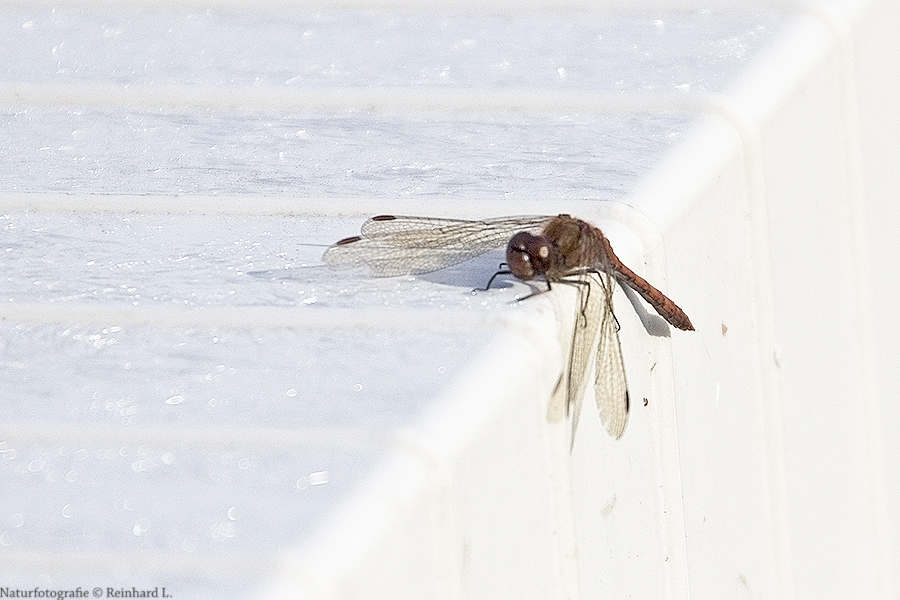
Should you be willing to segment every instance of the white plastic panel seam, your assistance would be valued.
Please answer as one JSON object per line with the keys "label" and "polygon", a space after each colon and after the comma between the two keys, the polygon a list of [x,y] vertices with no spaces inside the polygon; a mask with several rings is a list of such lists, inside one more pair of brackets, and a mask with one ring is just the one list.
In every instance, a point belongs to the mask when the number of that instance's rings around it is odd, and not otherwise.
{"label": "white plastic panel seam", "polygon": [[[401,433],[404,450],[395,453],[351,495],[303,546],[285,554],[280,561],[280,576],[259,596],[266,598],[296,597],[341,598],[341,587],[354,572],[353,565],[390,534],[387,530],[397,516],[397,509],[424,502],[444,524],[436,533],[439,538],[435,550],[443,559],[438,598],[463,598],[463,533],[460,528],[459,505],[454,477],[460,455],[470,449],[474,439],[491,431],[504,411],[521,410],[522,399],[549,398],[562,368],[564,350],[557,342],[557,316],[548,300],[533,303],[528,313],[519,317],[521,326],[497,338],[477,361],[442,394],[442,400],[414,426]],[[545,415],[545,406],[532,406],[535,415]],[[488,388],[498,391],[492,398],[485,398],[483,391]],[[564,517],[558,524],[568,525]]]}
{"label": "white plastic panel seam", "polygon": [[349,428],[308,428],[280,429],[272,427],[252,427],[240,428],[216,426],[190,427],[151,426],[126,428],[101,424],[79,424],[20,422],[4,422],[0,427],[0,439],[13,440],[19,444],[27,444],[53,442],[64,442],[74,439],[112,444],[184,445],[188,447],[236,444],[254,445],[282,449],[302,448],[311,446],[338,447],[352,446],[361,447],[382,447],[403,446],[403,439],[392,434]]}
{"label": "white plastic panel seam", "polygon": [[859,368],[862,374],[860,395],[864,400],[862,409],[866,415],[868,461],[867,478],[870,488],[867,495],[872,503],[872,523],[871,530],[881,563],[879,570],[881,574],[879,597],[892,597],[896,592],[888,524],[890,520],[887,503],[886,460],[884,438],[879,403],[882,391],[878,389],[875,331],[873,320],[874,310],[872,260],[868,240],[863,168],[859,95],[853,28],[860,25],[866,18],[876,18],[877,8],[882,2],[864,0],[859,2],[826,3],[814,2],[804,3],[804,9],[819,19],[831,32],[839,67],[844,120],[842,129],[848,182],[848,202],[850,218],[847,229],[851,238],[852,257],[856,314],[853,315],[859,340]]}
{"label": "white plastic panel seam", "polygon": [[591,113],[628,112],[668,113],[676,112],[693,113],[704,112],[707,93],[656,92],[632,91],[625,93],[595,92],[588,90],[554,90],[475,88],[451,89],[427,87],[413,90],[392,88],[319,88],[312,90],[300,90],[228,88],[198,88],[194,86],[147,86],[123,87],[96,84],[83,89],[65,85],[0,83],[0,102],[14,106],[69,106],[148,109],[180,108],[281,110],[285,109],[322,111],[363,110],[374,112],[401,111],[446,112],[479,112],[506,111],[539,113],[573,111]]}
{"label": "white plastic panel seam", "polygon": [[[656,479],[661,482],[658,492],[665,538],[662,543],[667,560],[663,567],[669,599],[690,598],[690,589],[682,481],[682,465],[678,432],[677,397],[674,387],[674,366],[670,333],[656,332],[653,327],[654,323],[638,312],[652,342],[649,364],[654,364],[651,375],[651,384],[656,400],[649,409],[652,444],[651,453],[656,459]],[[629,264],[636,265],[638,272],[666,290],[666,261],[663,231],[659,223],[642,210],[641,198],[632,195],[623,202],[608,202],[586,205],[584,217],[592,222],[609,221],[603,227],[604,233],[614,241],[617,236],[617,229],[625,229],[639,239],[639,254],[625,254],[629,249],[616,245],[618,254]],[[630,290],[623,288],[624,293],[630,298]],[[683,177],[683,172],[676,172],[678,177]]]}
{"label": "white plastic panel seam", "polygon": [[[214,555],[201,553],[176,555],[168,552],[143,551],[139,562],[128,562],[130,568],[137,567],[137,572],[163,572],[175,575],[202,575],[210,577],[220,576],[223,572],[250,577],[273,572],[278,559],[277,555],[260,554],[259,552],[226,555],[218,554]],[[125,563],[120,552],[81,552],[18,550],[14,552],[0,552],[0,559],[6,569],[24,571],[39,574],[43,571],[64,572],[76,575]]]}
{"label": "white plastic panel seam", "polygon": [[37,324],[62,323],[143,326],[201,326],[235,328],[286,328],[341,329],[380,328],[420,331],[474,330],[488,328],[512,328],[511,318],[508,314],[443,311],[439,320],[435,319],[433,311],[422,309],[407,309],[396,311],[362,308],[352,310],[336,308],[322,308],[299,310],[292,308],[262,307],[228,307],[185,309],[169,306],[131,306],[123,304],[86,305],[42,303],[10,303],[0,305],[0,321]]}
{"label": "white plastic panel seam", "polygon": [[[776,588],[782,598],[793,598],[793,576],[787,494],[784,438],[776,355],[777,349],[774,328],[773,298],[765,169],[763,163],[761,125],[781,103],[784,95],[811,70],[826,53],[834,51],[833,40],[819,20],[811,17],[798,17],[794,26],[769,46],[753,67],[745,72],[730,92],[709,97],[711,112],[725,119],[738,134],[746,172],[753,247],[754,287],[757,292],[755,304],[759,354],[759,371],[764,391],[768,476],[768,488],[774,549],[776,553]],[[666,196],[662,184],[670,185],[674,178],[697,177],[696,171],[672,168],[685,163],[697,164],[699,157],[709,151],[705,141],[715,137],[716,123],[709,122],[695,131],[694,136],[676,149],[652,175],[652,180],[640,185],[633,202],[638,206],[648,208],[655,217],[654,222],[665,222],[677,206],[670,203],[661,206],[659,201]],[[886,543],[881,527],[880,554],[888,563]],[[879,456],[873,468],[877,470],[883,462]],[[872,489],[868,494],[878,496],[879,489]],[[772,85],[773,74],[781,83]],[[687,189],[698,189],[696,184],[689,184]],[[641,202],[648,197],[651,203]]]}
{"label": "white plastic panel seam", "polygon": [[[745,166],[753,245],[754,285],[757,295],[755,300],[758,343],[758,368],[764,391],[767,439],[768,491],[773,542],[776,554],[779,597],[788,599],[793,597],[789,521],[787,513],[783,431],[778,379],[774,359],[776,346],[770,268],[767,204],[760,129],[755,117],[741,100],[731,95],[708,95],[706,99],[711,118],[699,125],[683,143],[666,157],[649,179],[642,182],[626,201],[647,211],[648,217],[642,231],[650,224],[663,229],[688,207],[682,203],[690,201],[692,192],[682,194],[680,202],[662,202],[673,198],[670,189],[697,191],[705,184],[703,178],[714,175],[715,170],[704,173],[683,166],[703,164],[709,154],[710,140],[719,146],[723,141],[722,121],[736,133],[740,146],[731,150],[740,152]],[[659,475],[671,486],[681,486],[672,480],[672,457],[667,457],[668,463]],[[660,426],[658,430],[669,437],[659,441],[661,447],[669,447],[678,440],[671,439],[672,425]],[[677,535],[677,524],[668,520],[670,538]]]}
{"label": "white plastic panel seam", "polygon": [[[788,600],[794,597],[789,518],[787,512],[787,488],[780,392],[776,362],[777,344],[774,327],[773,297],[768,228],[768,213],[760,128],[752,113],[737,99],[723,95],[718,97],[718,114],[726,116],[729,123],[738,133],[741,144],[740,151],[745,167],[752,250],[756,313],[755,317],[758,354],[758,370],[763,391],[768,477],[768,488],[766,492],[770,506],[773,547],[776,555],[776,587],[779,591],[779,597]],[[702,150],[695,144],[685,144],[678,151],[688,153]],[[657,171],[656,176],[665,179],[665,171]]]}

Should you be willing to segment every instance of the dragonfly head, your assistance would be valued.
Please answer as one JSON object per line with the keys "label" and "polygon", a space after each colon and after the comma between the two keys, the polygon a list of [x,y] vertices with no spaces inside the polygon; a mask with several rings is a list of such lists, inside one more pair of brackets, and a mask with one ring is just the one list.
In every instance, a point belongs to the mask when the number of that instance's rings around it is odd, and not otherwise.
{"label": "dragonfly head", "polygon": [[559,250],[546,238],[523,231],[515,234],[508,243],[506,253],[506,259],[510,272],[519,279],[526,281],[533,279],[537,276],[546,275],[548,269],[551,269],[557,260]]}

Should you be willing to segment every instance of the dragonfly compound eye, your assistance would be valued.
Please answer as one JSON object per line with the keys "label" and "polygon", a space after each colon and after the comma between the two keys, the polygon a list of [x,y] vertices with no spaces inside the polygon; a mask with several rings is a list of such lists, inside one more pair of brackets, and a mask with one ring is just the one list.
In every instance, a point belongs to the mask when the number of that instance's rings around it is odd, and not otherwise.
{"label": "dragonfly compound eye", "polygon": [[534,278],[535,274],[528,251],[527,246],[528,238],[535,237],[526,232],[519,232],[512,237],[507,245],[506,256],[506,261],[510,271],[513,275],[522,280],[530,280]]}
{"label": "dragonfly compound eye", "polygon": [[548,267],[552,252],[552,246],[546,238],[533,235],[527,232],[519,232],[512,237],[507,245],[506,259],[510,272],[518,278],[526,281],[545,274]]}

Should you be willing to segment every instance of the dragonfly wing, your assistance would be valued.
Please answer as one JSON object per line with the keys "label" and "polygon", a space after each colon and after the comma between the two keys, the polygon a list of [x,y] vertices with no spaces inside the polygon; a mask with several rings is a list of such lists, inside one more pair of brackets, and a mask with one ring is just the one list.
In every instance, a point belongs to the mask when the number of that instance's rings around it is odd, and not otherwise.
{"label": "dragonfly wing", "polygon": [[447,228],[465,227],[477,222],[472,220],[451,219],[432,217],[393,215],[382,215],[367,219],[361,227],[361,235],[368,238],[385,237],[419,236],[426,235],[435,236]]}
{"label": "dragonfly wing", "polygon": [[363,224],[360,236],[345,239],[330,247],[323,256],[323,262],[330,267],[337,268],[366,266],[376,276],[382,277],[425,273],[442,269],[468,260],[486,252],[505,246],[511,236],[521,230],[539,230],[551,217],[508,217],[478,221],[402,216],[381,216],[371,218]]}
{"label": "dragonfly wing", "polygon": [[[369,219],[361,226],[361,236],[372,238],[379,237],[400,240],[406,238],[420,239],[421,237],[449,239],[459,239],[463,241],[475,241],[506,236],[510,237],[515,233],[522,230],[533,230],[542,228],[553,217],[545,216],[524,216],[500,217],[482,220],[468,220],[428,217],[393,215],[381,215]],[[509,240],[501,239],[503,245]]]}
{"label": "dragonfly wing", "polygon": [[562,281],[578,286],[578,307],[576,311],[568,371],[567,398],[566,409],[572,420],[572,443],[577,429],[584,394],[586,389],[588,370],[603,308],[605,304],[602,291],[595,276],[588,272]]}
{"label": "dragonfly wing", "polygon": [[349,242],[331,246],[323,255],[322,260],[329,267],[335,269],[366,266],[372,275],[378,277],[386,277],[426,273],[442,269],[466,261],[492,249],[418,247],[414,246],[399,246],[385,243],[379,238],[359,238]]}
{"label": "dragonfly wing", "polygon": [[595,396],[601,420],[610,436],[616,439],[621,437],[626,427],[629,405],[628,392],[623,359],[617,325],[612,308],[613,280],[607,275],[601,275],[603,291],[604,306],[600,322],[600,338],[598,344],[595,372]]}

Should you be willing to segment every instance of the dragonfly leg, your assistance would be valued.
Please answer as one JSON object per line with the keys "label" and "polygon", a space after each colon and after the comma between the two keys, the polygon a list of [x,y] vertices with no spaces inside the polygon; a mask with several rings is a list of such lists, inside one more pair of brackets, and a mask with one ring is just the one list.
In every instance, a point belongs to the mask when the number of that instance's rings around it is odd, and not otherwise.
{"label": "dragonfly leg", "polygon": [[583,326],[587,326],[587,308],[589,304],[591,289],[590,282],[581,279],[573,278],[563,278],[556,280],[560,283],[575,286],[578,290],[580,308],[579,309],[580,318],[585,322]]}
{"label": "dragonfly leg", "polygon": [[491,276],[484,288],[475,288],[481,291],[485,291],[489,290],[492,284],[496,277],[500,275],[511,274],[511,271],[503,268],[507,263],[501,263],[498,270]]}
{"label": "dragonfly leg", "polygon": [[520,298],[516,298],[516,302],[520,302],[547,292],[549,288],[546,290],[537,290],[532,292],[527,295]]}

